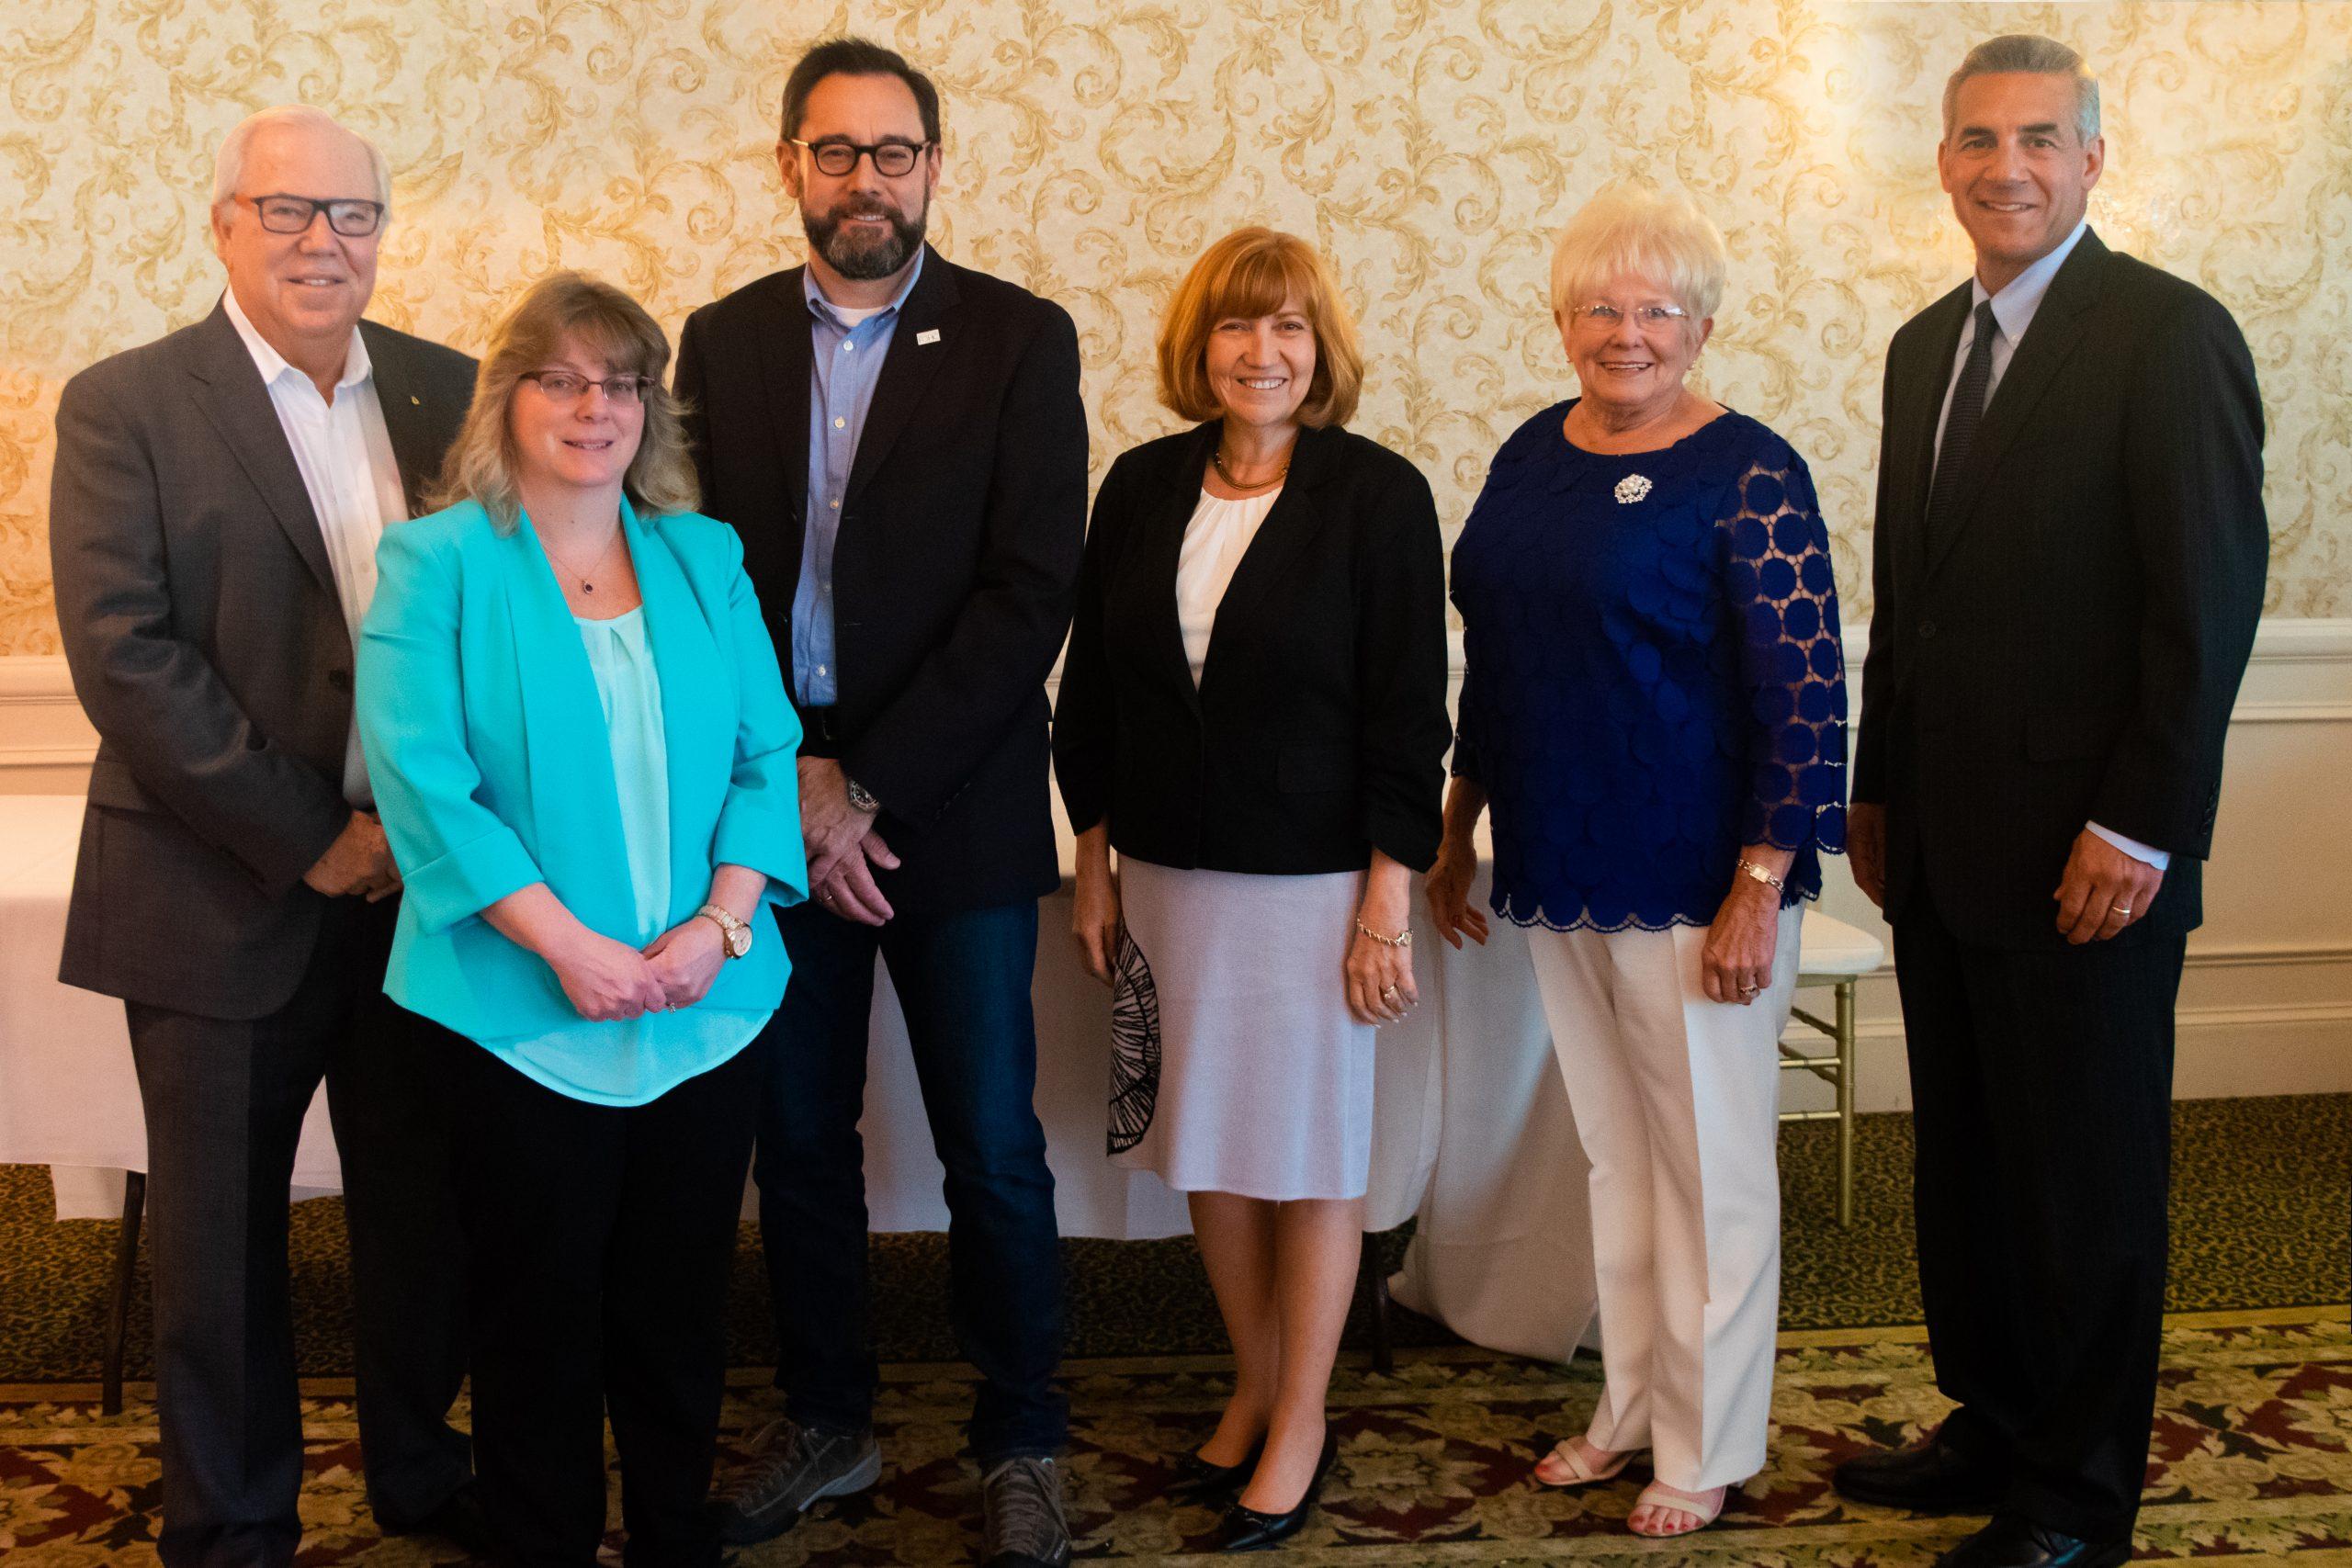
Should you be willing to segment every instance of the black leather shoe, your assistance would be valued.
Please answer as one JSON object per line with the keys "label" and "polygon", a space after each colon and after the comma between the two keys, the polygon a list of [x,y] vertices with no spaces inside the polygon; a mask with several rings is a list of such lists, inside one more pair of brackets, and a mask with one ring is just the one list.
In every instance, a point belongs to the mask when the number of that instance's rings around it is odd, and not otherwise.
{"label": "black leather shoe", "polygon": [[1935,1568],[2114,1568],[2128,1562],[2132,1551],[2130,1540],[2096,1542],[2075,1538],[2014,1516],[1996,1516],[1987,1526],[1937,1559]]}
{"label": "black leather shoe", "polygon": [[1168,1489],[1170,1497],[1189,1501],[1222,1501],[1229,1499],[1246,1484],[1263,1455],[1265,1440],[1261,1438],[1244,1461],[1233,1465],[1219,1465],[1204,1460],[1197,1451],[1187,1454],[1177,1463],[1178,1477]]}
{"label": "black leather shoe", "polygon": [[469,1558],[488,1560],[497,1556],[494,1536],[475,1483],[467,1482],[430,1513],[412,1521],[394,1524],[379,1521],[382,1532],[388,1536],[433,1538],[462,1549]]}
{"label": "black leather shoe", "polygon": [[1267,1550],[1300,1531],[1318,1499],[1320,1489],[1336,1459],[1336,1432],[1327,1432],[1326,1442],[1307,1487],[1297,1504],[1284,1513],[1273,1514],[1249,1508],[1236,1501],[1228,1511],[1217,1546],[1221,1552],[1243,1552]]}
{"label": "black leather shoe", "polygon": [[1853,1500],[1924,1514],[1991,1513],[2006,1492],[2007,1475],[2002,1471],[1968,1457],[1943,1438],[1940,1431],[1911,1448],[1859,1456],[1839,1463],[1833,1472],[1832,1483],[1838,1494]]}

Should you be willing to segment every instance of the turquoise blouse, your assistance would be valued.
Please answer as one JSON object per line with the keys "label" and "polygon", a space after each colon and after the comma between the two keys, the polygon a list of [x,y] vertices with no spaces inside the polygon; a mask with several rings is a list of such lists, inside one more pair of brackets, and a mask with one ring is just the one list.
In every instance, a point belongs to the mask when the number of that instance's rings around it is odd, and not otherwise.
{"label": "turquoise blouse", "polygon": [[[524,1074],[560,1094],[594,1103],[625,1106],[647,1103],[678,1084],[722,1064],[751,1042],[773,1012],[703,1006],[605,1023],[579,1020],[550,1029],[479,1043]],[[648,945],[665,930],[672,888],[669,846],[669,799],[660,677],[641,607],[604,621],[575,616],[608,732],[636,916],[635,945]]]}

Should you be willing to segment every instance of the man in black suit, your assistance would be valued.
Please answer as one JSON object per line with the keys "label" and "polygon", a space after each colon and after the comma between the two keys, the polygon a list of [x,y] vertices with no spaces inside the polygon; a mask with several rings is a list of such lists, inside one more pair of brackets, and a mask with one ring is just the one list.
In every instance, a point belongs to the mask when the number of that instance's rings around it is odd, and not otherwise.
{"label": "man in black suit", "polygon": [[950,1205],[954,1321],[960,1344],[984,1374],[968,1437],[987,1479],[988,1562],[1005,1568],[1069,1559],[1054,1456],[1066,1439],[1065,1404],[1053,1387],[1063,1320],[1052,1184],[1033,1099],[1036,1054],[1030,998],[1039,897],[1059,883],[1047,796],[1048,706],[1043,687],[1069,626],[1084,525],[1087,447],[1075,328],[1065,311],[1005,282],[947,262],[922,238],[941,162],[937,92],[895,51],[847,38],[811,50],[787,79],[777,156],[808,238],[808,264],[760,279],[694,314],[682,337],[676,388],[691,405],[707,510],[738,527],[804,727],[801,806],[814,897],[780,919],[794,977],[763,1041],[770,1074],[755,1165],[789,1414],[770,1434],[765,1461],[729,1499],[722,1528],[738,1543],[777,1534],[817,1499],[861,1490],[876,1478],[861,1118],[875,956],[883,955],[902,1005]]}
{"label": "man in black suit", "polygon": [[1960,1406],[1923,1444],[1841,1464],[1835,1481],[1849,1497],[1928,1511],[1991,1512],[1991,1523],[1939,1560],[1949,1568],[2087,1567],[2127,1560],[2150,1437],[2165,1280],[2173,1010],[2219,796],[2225,731],[2261,609],[2268,545],[2261,492],[2262,414],[2252,360],[2230,314],[2199,288],[2105,246],[2084,220],[2103,162],[2096,85],[2075,51],[2047,39],[2013,34],[1973,50],[1947,86],[1939,170],[1976,254],[1975,277],[1905,324],[1888,350],[1874,552],[1875,592],[1849,839],[1856,878],[1892,921],[1916,1107],[1920,1279],[1939,1385]]}
{"label": "man in black suit", "polygon": [[285,1564],[295,1553],[302,1453],[288,1278],[288,1191],[302,1117],[323,1075],[341,1157],[356,1297],[359,1417],[368,1493],[380,1525],[480,1541],[467,1438],[445,1420],[464,1373],[457,1237],[438,1100],[398,1010],[381,992],[400,888],[352,728],[353,633],[373,591],[375,539],[416,508],[470,401],[473,363],[461,354],[364,321],[390,186],[381,154],[315,108],[264,110],[232,131],[218,157],[211,226],[230,287],[206,321],[84,370],[63,389],[50,524],[58,618],[76,691],[98,734],[60,977],[125,999],[147,1131],[158,1411],[164,1451],[162,1556],[166,1564]]}

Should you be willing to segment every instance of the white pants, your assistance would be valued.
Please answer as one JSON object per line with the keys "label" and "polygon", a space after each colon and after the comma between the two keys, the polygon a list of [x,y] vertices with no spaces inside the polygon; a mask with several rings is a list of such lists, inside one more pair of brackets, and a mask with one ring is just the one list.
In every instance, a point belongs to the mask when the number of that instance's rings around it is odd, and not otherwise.
{"label": "white pants", "polygon": [[1701,986],[1705,929],[1529,931],[1538,985],[1583,1147],[1587,1152],[1605,1385],[1587,1440],[1604,1451],[1651,1449],[1657,1479],[1686,1492],[1739,1483],[1765,1467],[1781,1257],[1777,1153],[1778,1042],[1790,1010],[1799,953],[1802,909],[1783,910],[1770,985],[1747,1006],[1708,1001]]}

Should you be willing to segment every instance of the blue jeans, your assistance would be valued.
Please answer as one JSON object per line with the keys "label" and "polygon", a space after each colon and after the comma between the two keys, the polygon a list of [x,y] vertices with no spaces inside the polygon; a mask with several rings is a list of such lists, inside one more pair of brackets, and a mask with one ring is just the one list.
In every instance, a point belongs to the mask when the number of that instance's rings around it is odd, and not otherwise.
{"label": "blue jeans", "polygon": [[1067,1404],[1053,1382],[1063,1343],[1063,1303],[1053,1183],[1035,1106],[1035,1040],[1030,989],[1038,934],[1035,902],[927,916],[901,914],[879,929],[851,923],[808,901],[782,912],[779,922],[793,967],[784,1003],[752,1048],[763,1055],[766,1080],[755,1162],[763,1233],[780,1348],[777,1379],[795,1421],[842,1431],[869,1427],[877,1373],[872,1341],[861,1120],[876,953],[881,953],[901,1002],[950,1213],[951,1321],[962,1351],[983,1376],[967,1436],[980,1463],[1057,1452],[1068,1437]]}

